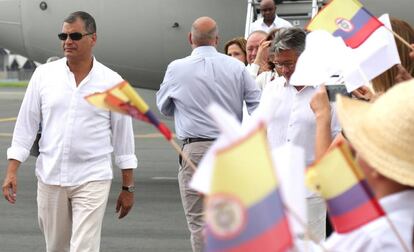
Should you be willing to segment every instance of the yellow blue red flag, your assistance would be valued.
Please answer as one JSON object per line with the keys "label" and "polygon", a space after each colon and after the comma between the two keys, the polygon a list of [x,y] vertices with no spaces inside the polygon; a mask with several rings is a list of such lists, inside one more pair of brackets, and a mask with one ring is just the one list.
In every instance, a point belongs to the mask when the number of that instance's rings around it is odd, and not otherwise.
{"label": "yellow blue red flag", "polygon": [[279,190],[278,182],[275,175],[266,137],[266,127],[261,123],[258,128],[248,135],[234,144],[218,151],[216,156],[210,193],[205,201],[206,217],[206,230],[207,238],[206,251],[235,252],[251,251],[270,252],[284,251],[291,247],[292,239]]}
{"label": "yellow blue red flag", "polygon": [[353,230],[386,214],[374,196],[368,184],[362,171],[352,156],[349,146],[344,141],[336,147],[330,151],[320,160],[315,164],[308,168],[306,175],[306,184],[312,190],[319,192],[326,201],[331,220],[337,233],[345,233]]}
{"label": "yellow blue red flag", "polygon": [[132,87],[127,81],[123,81],[112,88],[105,91],[101,93],[95,93],[84,98],[93,105],[100,108],[117,112],[129,115],[134,118],[140,120],[153,124],[164,136],[168,140],[172,140],[172,134],[168,127],[158,119],[155,115],[149,108],[147,104]]}
{"label": "yellow blue red flag", "polygon": [[310,31],[321,30],[326,30],[334,36],[342,37],[347,45],[352,48],[357,48],[377,29],[384,24],[380,21],[367,10],[363,6],[358,0],[333,0],[314,17],[307,26],[306,29]]}

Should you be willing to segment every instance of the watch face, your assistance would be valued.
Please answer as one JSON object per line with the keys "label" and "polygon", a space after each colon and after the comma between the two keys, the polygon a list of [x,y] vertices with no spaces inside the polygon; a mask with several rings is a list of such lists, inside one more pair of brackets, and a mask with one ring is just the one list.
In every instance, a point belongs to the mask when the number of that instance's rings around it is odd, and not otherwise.
{"label": "watch face", "polygon": [[129,192],[134,192],[135,191],[135,187],[133,186],[123,186],[122,189]]}

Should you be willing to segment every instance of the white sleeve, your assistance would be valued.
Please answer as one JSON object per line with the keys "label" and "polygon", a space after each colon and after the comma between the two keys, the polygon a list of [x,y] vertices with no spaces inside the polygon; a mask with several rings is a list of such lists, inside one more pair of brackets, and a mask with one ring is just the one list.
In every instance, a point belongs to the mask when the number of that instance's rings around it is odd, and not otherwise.
{"label": "white sleeve", "polygon": [[40,90],[39,86],[41,82],[41,76],[40,72],[39,67],[34,73],[29,83],[22,103],[20,109],[15,125],[11,147],[7,151],[7,159],[14,159],[23,162],[28,158],[30,154],[30,150],[37,135],[39,129],[39,125],[41,121],[41,105]]}
{"label": "white sleeve", "polygon": [[121,169],[127,169],[136,168],[138,164],[137,159],[135,155],[135,149],[134,136],[131,117],[114,112],[110,112],[111,119],[112,139],[113,146],[114,150],[115,164]]}

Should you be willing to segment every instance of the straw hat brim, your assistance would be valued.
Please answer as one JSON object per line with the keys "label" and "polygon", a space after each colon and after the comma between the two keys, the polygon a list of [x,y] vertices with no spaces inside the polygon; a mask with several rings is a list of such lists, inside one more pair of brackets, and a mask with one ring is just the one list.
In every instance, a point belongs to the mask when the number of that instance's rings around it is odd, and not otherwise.
{"label": "straw hat brim", "polygon": [[[395,122],[394,118],[388,118],[382,115],[378,116],[384,109],[379,106],[386,107],[387,104],[383,102],[377,106],[375,103],[370,103],[353,99],[346,97],[338,97],[337,102],[337,108],[338,116],[346,136],[353,146],[370,166],[386,177],[404,185],[414,186],[414,164],[412,151],[414,146],[410,148],[402,139],[407,132],[398,131],[398,123],[410,123],[401,118]],[[378,122],[377,118],[383,118],[384,120]]]}

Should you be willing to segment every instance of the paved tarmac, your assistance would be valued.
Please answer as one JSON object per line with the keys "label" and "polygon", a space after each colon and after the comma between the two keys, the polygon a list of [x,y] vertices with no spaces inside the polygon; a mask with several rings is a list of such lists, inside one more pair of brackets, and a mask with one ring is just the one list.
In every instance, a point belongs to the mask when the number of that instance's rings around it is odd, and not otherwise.
{"label": "paved tarmac", "polygon": [[[152,252],[160,251],[179,252],[191,251],[188,233],[179,195],[177,179],[177,155],[170,145],[159,135],[154,127],[142,122],[134,121],[134,127],[136,150],[139,162],[139,166],[135,173],[136,188],[135,199],[135,205],[130,214],[122,220],[118,220],[115,211],[115,204],[121,185],[119,168],[114,168],[115,177],[113,181],[103,225],[101,248],[101,252],[112,252],[116,251],[129,252],[135,251]],[[37,180],[34,173],[35,158],[31,157],[19,168],[17,202],[13,206],[1,197],[0,202],[0,252],[36,252],[45,251],[44,240],[37,223],[36,188]],[[0,181],[3,182],[7,163],[6,156],[6,151],[10,144],[15,121],[25,90],[24,88],[0,88]],[[159,114],[155,106],[155,91],[139,89],[138,91],[155,113]],[[173,121],[161,117],[173,130]]]}

